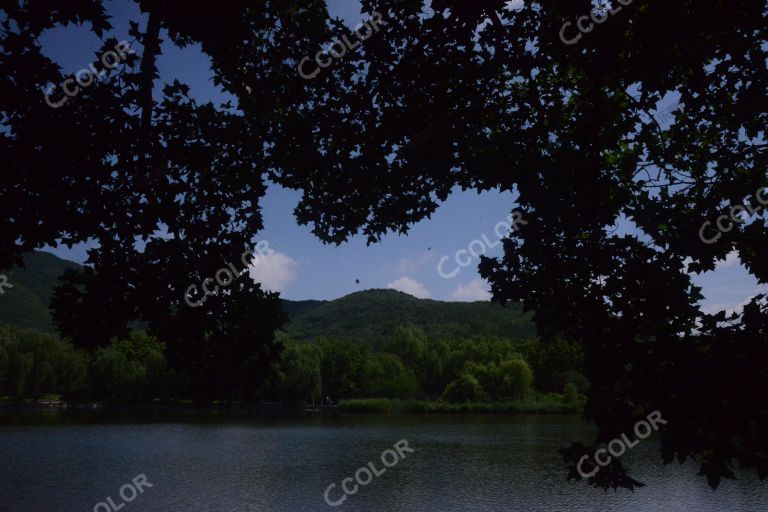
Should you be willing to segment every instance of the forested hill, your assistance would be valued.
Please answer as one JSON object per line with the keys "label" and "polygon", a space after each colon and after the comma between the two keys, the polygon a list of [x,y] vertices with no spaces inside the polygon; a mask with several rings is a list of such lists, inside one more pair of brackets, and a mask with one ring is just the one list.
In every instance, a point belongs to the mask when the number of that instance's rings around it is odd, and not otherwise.
{"label": "forested hill", "polygon": [[57,282],[57,278],[69,268],[80,268],[79,264],[65,260],[46,252],[35,252],[24,255],[25,267],[21,268],[15,268],[9,271],[0,270],[0,274],[5,275],[8,283],[12,288],[4,287],[0,296],[0,324],[5,323],[19,327],[30,328],[46,332],[55,332],[48,306],[53,288]]}
{"label": "forested hill", "polygon": [[[535,329],[533,323],[527,315],[523,315],[519,305],[508,305],[504,307],[490,302],[447,302],[416,298],[410,295],[393,290],[373,289],[351,294],[332,301],[312,301],[312,305],[287,300],[286,309],[292,321],[284,328],[290,338],[297,340],[308,340],[323,337],[333,337],[337,339],[370,343],[374,346],[380,346],[394,333],[398,325],[408,323],[419,327],[429,336],[456,338],[465,338],[479,334],[514,339],[535,337]],[[301,314],[291,315],[291,308],[302,307]]]}
{"label": "forested hill", "polygon": [[[515,339],[535,336],[534,325],[528,317],[522,315],[520,305],[503,306],[486,302],[445,302],[418,298],[393,290],[373,289],[354,293],[334,300],[283,301],[284,308],[291,321],[284,328],[289,337],[298,341],[305,341],[329,337],[380,346],[394,333],[398,325],[408,323],[419,327],[429,336],[464,338],[479,334]],[[13,288],[5,288],[0,296],[0,322],[47,332],[54,332],[47,304],[57,279],[67,268],[79,268],[77,264],[44,252],[36,252],[25,256],[26,267],[4,272]]]}

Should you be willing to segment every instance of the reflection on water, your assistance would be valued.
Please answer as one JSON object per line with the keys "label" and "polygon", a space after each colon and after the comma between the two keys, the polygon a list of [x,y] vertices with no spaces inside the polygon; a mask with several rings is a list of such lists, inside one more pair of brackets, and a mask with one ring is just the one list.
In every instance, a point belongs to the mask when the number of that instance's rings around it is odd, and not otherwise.
{"label": "reflection on water", "polygon": [[[121,512],[163,511],[170,512],[267,511],[271,512],[340,511],[390,512],[543,511],[623,511],[642,512],[673,511],[768,511],[768,487],[749,474],[736,481],[725,481],[717,491],[711,491],[692,465],[661,467],[654,438],[644,441],[622,459],[633,469],[633,476],[648,485],[632,493],[624,490],[604,492],[574,481],[568,482],[557,449],[575,441],[588,441],[591,430],[573,416],[398,416],[229,420],[211,417],[203,421],[155,419],[128,421],[98,416],[85,420],[51,414],[45,419],[6,419],[0,425],[0,512],[91,511],[109,495]],[[348,498],[340,507],[329,507],[322,496],[330,483],[340,484],[360,467],[379,460],[382,452],[403,438],[416,451]],[[122,507],[117,490],[142,473],[153,486]]]}

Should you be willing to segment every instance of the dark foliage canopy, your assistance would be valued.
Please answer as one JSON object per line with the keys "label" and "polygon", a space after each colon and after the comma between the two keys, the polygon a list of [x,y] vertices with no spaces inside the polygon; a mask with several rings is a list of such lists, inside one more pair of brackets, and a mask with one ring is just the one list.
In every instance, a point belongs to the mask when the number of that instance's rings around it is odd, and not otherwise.
{"label": "dark foliage canopy", "polygon": [[[94,340],[116,333],[132,318],[147,318],[158,331],[184,332],[177,322],[200,322],[206,333],[222,322],[240,322],[223,311],[189,312],[180,299],[191,275],[202,279],[239,254],[262,226],[258,208],[268,178],[304,193],[295,215],[325,241],[338,244],[361,232],[373,243],[389,232],[406,232],[412,223],[429,217],[453,189],[516,191],[527,224],[504,242],[504,257],[480,263],[497,301],[521,301],[534,315],[540,334],[583,344],[592,387],[585,415],[599,427],[595,445],[613,439],[650,411],[659,410],[668,422],[662,430],[663,461],[695,459],[713,487],[740,466],[768,476],[768,402],[758,386],[768,378],[767,310],[762,296],[754,299],[736,319],[702,314],[689,272],[707,271],[734,249],[759,283],[768,282],[764,212],[737,226],[712,245],[699,241],[698,229],[766,186],[766,1],[634,0],[569,46],[559,36],[563,23],[589,13],[589,3],[559,0],[525,3],[520,10],[506,8],[504,0],[434,1],[426,11],[422,0],[363,0],[362,12],[380,12],[388,23],[385,29],[308,81],[297,77],[296,63],[349,30],[329,17],[321,1],[239,2],[139,2],[150,18],[145,30],[131,29],[144,52],[62,109],[52,110],[41,99],[45,85],[63,80],[58,67],[42,55],[36,37],[47,28],[68,23],[88,23],[98,36],[110,27],[101,2],[95,0],[4,2],[0,77],[3,138],[0,154],[8,171],[0,176],[0,268],[17,262],[21,253],[50,242],[98,241],[90,259],[94,272],[73,277],[58,306],[62,325],[79,313],[75,305],[97,308]],[[237,105],[196,104],[185,85],[174,81],[153,92],[161,28],[176,45],[199,43],[212,60],[215,82],[237,98]],[[600,488],[638,486],[616,460],[589,481]],[[681,106],[671,127],[661,127],[652,117],[669,91],[679,95]],[[259,299],[267,313],[274,298],[248,286],[232,293],[231,301]],[[565,461],[574,464],[588,447],[564,449]]]}

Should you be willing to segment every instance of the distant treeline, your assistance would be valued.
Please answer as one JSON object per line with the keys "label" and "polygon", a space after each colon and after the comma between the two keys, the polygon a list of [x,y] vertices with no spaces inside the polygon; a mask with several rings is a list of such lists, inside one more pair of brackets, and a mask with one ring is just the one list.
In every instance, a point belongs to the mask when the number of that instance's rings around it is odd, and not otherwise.
{"label": "distant treeline", "polygon": [[7,326],[0,326],[0,395],[15,399],[31,398],[36,399],[50,395],[59,395],[68,399],[91,399],[136,402],[146,401],[171,390],[166,385],[172,381],[167,370],[163,344],[142,332],[132,332],[128,339],[114,341],[107,347],[92,350],[76,349],[70,342],[53,335],[30,330],[24,330]]}
{"label": "distant treeline", "polygon": [[307,400],[327,396],[334,398],[355,398],[364,397],[441,400],[455,403],[470,402],[524,401],[533,399],[539,393],[566,392],[573,396],[585,392],[589,384],[580,371],[582,358],[578,347],[556,340],[545,343],[534,340],[516,343],[505,339],[477,336],[467,339],[449,340],[425,336],[420,330],[411,326],[400,326],[382,351],[372,351],[362,344],[324,340],[317,343],[297,343],[286,339],[279,372],[270,389],[285,401]]}
{"label": "distant treeline", "polygon": [[[588,382],[580,372],[582,358],[578,347],[559,340],[515,342],[482,336],[453,340],[428,337],[412,326],[399,326],[382,351],[373,351],[367,344],[326,340],[315,342],[295,342],[282,335],[277,335],[281,353],[266,375],[254,375],[248,384],[253,388],[242,394],[258,397],[262,400],[298,403],[329,397],[336,399],[363,398],[384,398],[438,400],[454,403],[529,401],[548,393],[565,393],[567,400],[574,401],[588,389]],[[184,369],[169,368],[163,343],[143,332],[133,332],[125,339],[115,339],[107,346],[91,350],[75,349],[69,341],[47,334],[0,325],[0,395],[13,399],[38,398],[48,395],[59,395],[66,399],[124,402],[193,399],[190,380]]]}

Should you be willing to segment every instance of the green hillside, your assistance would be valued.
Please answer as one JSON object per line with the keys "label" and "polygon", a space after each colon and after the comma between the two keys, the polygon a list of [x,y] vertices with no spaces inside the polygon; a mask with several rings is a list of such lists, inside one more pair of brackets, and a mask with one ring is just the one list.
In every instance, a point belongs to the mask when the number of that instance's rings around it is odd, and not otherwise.
{"label": "green hillside", "polygon": [[383,345],[400,324],[409,323],[421,328],[428,336],[452,338],[467,338],[477,334],[514,339],[535,337],[535,328],[529,317],[523,315],[519,305],[509,305],[505,307],[489,302],[445,302],[419,298],[394,290],[372,289],[351,294],[341,298],[309,307],[301,314],[295,316],[284,329],[290,338],[301,341],[305,341],[325,337],[333,337],[337,339],[369,343],[375,347]]}
{"label": "green hillside", "polygon": [[288,317],[293,319],[310,312],[329,301],[317,300],[310,300],[294,301],[282,299],[281,301],[283,309],[288,316]]}
{"label": "green hillside", "polygon": [[[393,290],[374,289],[354,293],[331,301],[313,300],[297,301],[283,300],[283,307],[291,321],[284,328],[289,337],[298,341],[308,341],[320,338],[330,338],[369,344],[377,348],[385,343],[399,325],[407,323],[419,327],[429,336],[449,338],[467,338],[477,334],[513,339],[535,337],[535,331],[531,320],[522,314],[520,305],[503,306],[487,302],[445,302],[418,298]],[[0,296],[0,323],[47,332],[53,332],[51,316],[47,306],[58,276],[69,268],[79,268],[78,264],[61,259],[49,253],[37,252],[25,256],[26,267],[5,272],[13,287]]]}
{"label": "green hillside", "polygon": [[32,328],[46,332],[54,332],[51,315],[48,309],[48,305],[53,289],[58,277],[68,268],[80,268],[78,264],[64,260],[46,252],[34,252],[24,256],[25,266],[21,268],[14,268],[9,271],[0,271],[0,274],[5,274],[13,288],[4,288],[0,298],[0,324],[4,323],[25,328]]}

